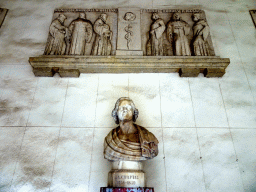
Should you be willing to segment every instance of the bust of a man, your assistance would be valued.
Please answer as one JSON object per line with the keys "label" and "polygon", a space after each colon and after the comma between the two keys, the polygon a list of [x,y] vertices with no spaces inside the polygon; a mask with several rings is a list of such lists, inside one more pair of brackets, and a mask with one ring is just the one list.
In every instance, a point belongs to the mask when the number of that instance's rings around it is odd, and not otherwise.
{"label": "bust of a man", "polygon": [[138,109],[136,109],[134,103],[130,98],[126,97],[122,97],[118,99],[112,112],[112,115],[115,121],[119,126],[111,131],[105,138],[104,147],[104,157],[109,160],[114,161],[140,161],[150,159],[155,157],[158,153],[158,141],[156,137],[150,132],[144,128],[138,125],[134,124],[138,116]]}

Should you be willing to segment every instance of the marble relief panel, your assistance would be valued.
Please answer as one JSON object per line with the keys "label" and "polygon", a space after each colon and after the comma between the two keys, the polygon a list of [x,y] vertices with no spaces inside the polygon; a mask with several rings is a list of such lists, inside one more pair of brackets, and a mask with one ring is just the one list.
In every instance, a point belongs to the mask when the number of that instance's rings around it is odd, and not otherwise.
{"label": "marble relief panel", "polygon": [[[206,19],[204,11],[197,9],[150,9],[126,8],[121,8],[117,9],[55,9],[53,19],[49,29],[49,34],[44,54],[49,55],[115,55],[118,49],[117,55],[129,54],[123,50],[139,51],[143,51],[143,55],[152,56],[215,56],[210,33],[210,29]],[[133,55],[136,53],[128,53]],[[142,55],[137,52],[136,54]]]}
{"label": "marble relief panel", "polygon": [[[117,22],[117,15],[116,13],[117,9],[55,9],[53,16],[53,20],[50,26],[48,39],[44,54],[47,55],[114,55],[116,50]],[[107,50],[103,50],[106,48]]]}

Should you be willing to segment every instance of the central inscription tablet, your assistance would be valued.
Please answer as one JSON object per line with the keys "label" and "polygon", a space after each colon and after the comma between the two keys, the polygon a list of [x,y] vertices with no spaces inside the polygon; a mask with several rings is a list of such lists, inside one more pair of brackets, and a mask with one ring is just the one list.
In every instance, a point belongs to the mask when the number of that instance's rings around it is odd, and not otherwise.
{"label": "central inscription tablet", "polygon": [[117,46],[116,55],[143,55],[143,52],[141,48],[141,38],[140,25],[141,27],[140,21],[141,23],[140,9],[136,8],[119,8],[118,11],[118,33]]}

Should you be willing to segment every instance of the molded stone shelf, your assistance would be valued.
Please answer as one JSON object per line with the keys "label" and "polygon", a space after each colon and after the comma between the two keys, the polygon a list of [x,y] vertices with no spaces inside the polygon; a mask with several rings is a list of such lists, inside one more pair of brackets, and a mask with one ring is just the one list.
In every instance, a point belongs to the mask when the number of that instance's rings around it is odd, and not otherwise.
{"label": "molded stone shelf", "polygon": [[29,61],[33,69],[35,76],[52,77],[55,73],[59,73],[61,77],[79,77],[81,73],[174,73],[178,72],[181,77],[195,77],[199,75],[199,73],[204,73],[205,77],[221,77],[225,74],[225,70],[230,63],[230,59],[226,58],[221,58],[217,56],[55,56],[44,55],[37,57],[30,57]]}

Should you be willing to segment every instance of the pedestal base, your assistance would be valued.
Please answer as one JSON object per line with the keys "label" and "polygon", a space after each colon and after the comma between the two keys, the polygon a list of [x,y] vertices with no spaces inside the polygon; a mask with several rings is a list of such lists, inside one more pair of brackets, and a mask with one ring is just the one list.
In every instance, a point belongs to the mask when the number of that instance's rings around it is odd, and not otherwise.
{"label": "pedestal base", "polygon": [[154,188],[143,187],[141,188],[122,188],[114,187],[116,188],[108,187],[101,187],[100,192],[154,192]]}
{"label": "pedestal base", "polygon": [[109,172],[108,177],[108,187],[121,187],[132,188],[145,187],[145,174],[143,171],[143,166],[142,162],[134,161],[116,161],[112,162],[112,170]]}

